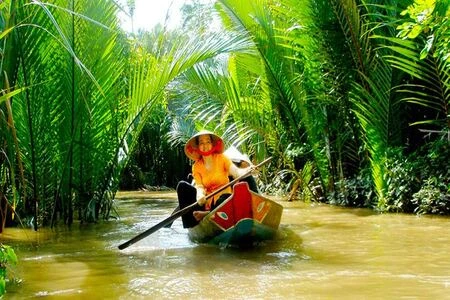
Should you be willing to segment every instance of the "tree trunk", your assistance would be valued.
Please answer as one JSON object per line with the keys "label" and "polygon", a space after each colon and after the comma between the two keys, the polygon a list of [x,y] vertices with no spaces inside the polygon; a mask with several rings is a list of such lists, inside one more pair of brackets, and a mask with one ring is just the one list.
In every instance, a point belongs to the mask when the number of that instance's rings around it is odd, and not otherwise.
{"label": "tree trunk", "polygon": [[2,194],[4,193],[0,193],[0,233],[2,233],[6,223],[7,213],[8,203],[6,197]]}

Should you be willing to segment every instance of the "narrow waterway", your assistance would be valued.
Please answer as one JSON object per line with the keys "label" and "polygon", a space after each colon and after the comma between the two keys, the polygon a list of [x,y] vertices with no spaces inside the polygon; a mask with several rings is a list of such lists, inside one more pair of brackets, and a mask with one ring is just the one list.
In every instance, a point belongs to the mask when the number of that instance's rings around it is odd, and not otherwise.
{"label": "narrow waterway", "polygon": [[421,217],[397,214],[381,215],[362,209],[348,209],[322,205],[279,201],[285,208],[278,237],[253,249],[226,249],[190,243],[179,219],[169,228],[164,228],[122,251],[116,247],[169,216],[176,204],[175,193],[122,193],[116,203],[119,219],[95,225],[64,227],[34,231],[30,229],[7,229],[0,237],[3,243],[13,246],[20,262],[12,269],[16,282],[8,284],[5,299],[29,299],[40,297],[47,299],[450,299],[450,219],[439,217]]}

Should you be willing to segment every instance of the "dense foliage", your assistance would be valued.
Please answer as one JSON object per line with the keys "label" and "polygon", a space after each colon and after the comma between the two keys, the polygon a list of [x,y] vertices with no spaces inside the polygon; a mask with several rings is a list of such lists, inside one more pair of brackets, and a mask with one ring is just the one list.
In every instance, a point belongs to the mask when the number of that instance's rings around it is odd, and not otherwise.
{"label": "dense foliage", "polygon": [[17,264],[17,257],[14,251],[10,246],[0,243],[0,297],[1,297],[5,294],[6,290],[6,282],[8,279],[8,275],[7,269],[16,264]]}
{"label": "dense foliage", "polygon": [[222,135],[228,145],[234,145],[257,161],[273,155],[271,167],[261,173],[264,191],[290,193],[290,197],[346,205],[373,207],[381,211],[448,214],[450,189],[448,167],[450,132],[450,53],[450,11],[448,1],[442,0],[319,0],[253,0],[219,0],[213,6],[196,1],[184,7],[184,27],[170,31],[159,25],[149,32],[125,33],[120,28],[117,13],[121,8],[133,15],[134,1],[127,1],[129,7],[120,7],[111,0],[46,1],[9,0],[0,2],[1,51],[0,140],[0,227],[17,215],[34,226],[52,224],[60,220],[69,225],[77,218],[83,223],[109,218],[114,208],[113,197],[118,188],[138,188],[144,185],[172,187],[188,173],[189,166],[182,152],[183,143],[198,129],[210,129]]}
{"label": "dense foliage", "polygon": [[[2,138],[1,169],[2,175],[0,199],[7,199],[7,204],[1,212],[8,210],[11,217],[19,215],[37,229],[38,224],[53,224],[61,219],[69,226],[76,217],[82,222],[91,222],[109,217],[113,209],[113,197],[118,188],[119,178],[137,144],[142,129],[154,111],[158,111],[165,98],[165,89],[177,76],[201,61],[231,51],[244,51],[248,48],[246,40],[229,34],[226,41],[218,36],[174,39],[171,45],[157,43],[156,52],[150,53],[121,31],[117,17],[118,8],[114,1],[68,1],[54,0],[49,2],[12,0],[2,2],[3,48],[1,82],[4,93],[1,123]],[[156,38],[162,39],[165,32],[160,32]]]}
{"label": "dense foliage", "polygon": [[[424,162],[437,153],[445,161],[445,148],[436,145],[448,145],[450,140],[449,97],[449,4],[445,1],[363,1],[256,1],[248,2],[224,0],[216,4],[226,30],[236,31],[246,35],[253,41],[254,52],[246,55],[236,53],[225,61],[217,60],[198,66],[183,77],[176,88],[183,97],[174,100],[181,107],[176,114],[181,117],[174,127],[173,136],[184,136],[178,133],[192,131],[192,126],[207,127],[220,133],[231,143],[239,146],[256,160],[261,160],[264,155],[276,156],[277,161],[266,187],[271,192],[290,189],[290,200],[296,192],[299,198],[348,205],[373,207],[381,211],[426,212],[445,213],[449,188],[447,170],[430,170],[429,174],[413,175],[423,169],[424,165],[403,163],[407,160]],[[434,200],[420,198],[425,196],[440,195]]]}

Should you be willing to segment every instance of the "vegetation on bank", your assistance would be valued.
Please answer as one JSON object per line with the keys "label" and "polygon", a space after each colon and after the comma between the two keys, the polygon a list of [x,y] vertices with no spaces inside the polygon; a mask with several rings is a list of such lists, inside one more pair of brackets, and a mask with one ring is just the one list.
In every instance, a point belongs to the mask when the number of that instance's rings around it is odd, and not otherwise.
{"label": "vegetation on bank", "polygon": [[[76,218],[85,223],[108,219],[114,212],[114,195],[119,188],[135,188],[142,184],[173,186],[188,174],[189,164],[182,151],[183,143],[200,128],[213,130],[222,136],[228,145],[235,145],[257,162],[270,155],[275,159],[261,174],[264,191],[290,193],[291,198],[345,205],[371,207],[383,211],[448,214],[450,206],[449,144],[450,140],[450,11],[448,1],[442,0],[361,0],[256,1],[220,0],[211,5],[196,1],[183,7],[184,26],[170,31],[161,25],[148,32],[126,33],[121,30],[117,14],[120,9],[133,14],[134,0],[121,7],[111,0],[46,1],[6,0],[1,3],[0,128],[0,228],[17,216],[35,228],[62,222],[70,226]],[[209,27],[216,22],[222,26]]]}
{"label": "vegetation on bank", "polygon": [[7,270],[12,266],[16,264],[17,264],[17,258],[15,253],[13,249],[9,246],[0,243],[0,298],[5,294],[6,290],[6,283],[8,279],[8,274]]}

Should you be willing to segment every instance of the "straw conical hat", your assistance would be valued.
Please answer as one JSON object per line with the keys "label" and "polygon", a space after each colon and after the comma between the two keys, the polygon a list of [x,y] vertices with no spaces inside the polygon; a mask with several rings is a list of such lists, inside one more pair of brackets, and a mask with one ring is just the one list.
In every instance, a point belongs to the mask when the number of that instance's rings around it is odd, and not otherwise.
{"label": "straw conical hat", "polygon": [[229,159],[235,163],[237,163],[241,164],[241,167],[248,167],[253,165],[249,158],[246,154],[242,154],[236,147],[232,146],[229,147],[229,148],[225,150],[224,155],[228,157]]}
{"label": "straw conical hat", "polygon": [[184,151],[187,157],[194,161],[200,158],[200,155],[198,151],[198,137],[202,135],[210,135],[212,140],[213,147],[216,148],[215,153],[223,153],[224,151],[224,144],[222,138],[210,131],[206,130],[201,130],[189,139],[184,148]]}

